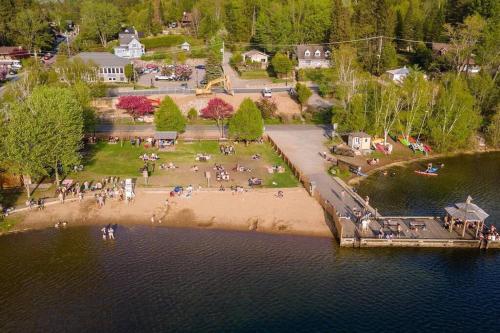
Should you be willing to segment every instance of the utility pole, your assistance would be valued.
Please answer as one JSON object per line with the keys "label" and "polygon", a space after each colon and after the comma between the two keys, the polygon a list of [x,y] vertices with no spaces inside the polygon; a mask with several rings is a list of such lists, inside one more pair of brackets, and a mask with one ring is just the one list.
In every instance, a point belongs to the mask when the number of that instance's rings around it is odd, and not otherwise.
{"label": "utility pole", "polygon": [[380,64],[381,56],[383,41],[383,36],[379,36],[378,54],[377,55],[378,60],[377,63],[377,71],[380,75]]}
{"label": "utility pole", "polygon": [[253,37],[255,34],[256,15],[256,8],[254,4],[253,11],[252,21],[251,36]]}

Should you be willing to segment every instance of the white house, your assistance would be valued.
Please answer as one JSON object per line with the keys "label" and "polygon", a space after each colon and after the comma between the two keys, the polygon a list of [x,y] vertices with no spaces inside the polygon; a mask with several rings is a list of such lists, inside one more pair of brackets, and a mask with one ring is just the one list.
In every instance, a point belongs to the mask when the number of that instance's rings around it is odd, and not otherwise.
{"label": "white house", "polygon": [[128,81],[125,75],[125,66],[131,63],[130,60],[118,57],[110,53],[104,52],[83,52],[76,55],[75,58],[81,58],[84,62],[88,62],[98,66],[98,75],[99,79],[105,82],[126,82]]}
{"label": "white house", "polygon": [[242,54],[244,62],[249,61],[256,63],[261,63],[261,67],[265,69],[268,65],[269,57],[267,54],[257,50],[253,49]]}
{"label": "white house", "polygon": [[124,58],[139,58],[144,55],[145,51],[144,45],[140,43],[139,38],[139,33],[133,28],[126,28],[123,32],[119,33],[119,46],[114,48],[114,54],[119,57]]}
{"label": "white house", "polygon": [[326,68],[330,67],[330,58],[331,52],[324,47],[320,45],[298,45],[296,48],[296,54],[298,62],[298,68]]}
{"label": "white house", "polygon": [[348,134],[348,146],[354,150],[361,151],[369,151],[371,148],[371,136],[363,132],[353,132]]}
{"label": "white house", "polygon": [[190,50],[190,44],[187,42],[183,42],[185,43],[181,44],[181,49],[184,51],[189,52]]}
{"label": "white house", "polygon": [[389,70],[385,72],[388,73],[390,79],[394,81],[395,82],[400,83],[408,76],[410,72],[409,69],[404,66],[404,67],[392,70]]}

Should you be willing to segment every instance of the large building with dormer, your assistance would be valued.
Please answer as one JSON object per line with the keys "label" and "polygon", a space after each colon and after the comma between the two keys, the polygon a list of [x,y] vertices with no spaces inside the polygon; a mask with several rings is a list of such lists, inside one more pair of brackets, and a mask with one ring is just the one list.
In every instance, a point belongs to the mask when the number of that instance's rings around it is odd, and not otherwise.
{"label": "large building with dormer", "polygon": [[298,62],[298,69],[307,68],[326,68],[330,66],[330,61],[331,51],[320,45],[298,45],[296,48],[296,54]]}
{"label": "large building with dormer", "polygon": [[133,28],[127,28],[119,34],[119,46],[114,48],[114,54],[119,57],[124,58],[140,58],[145,53],[145,49],[144,45],[140,43],[139,37],[139,33]]}

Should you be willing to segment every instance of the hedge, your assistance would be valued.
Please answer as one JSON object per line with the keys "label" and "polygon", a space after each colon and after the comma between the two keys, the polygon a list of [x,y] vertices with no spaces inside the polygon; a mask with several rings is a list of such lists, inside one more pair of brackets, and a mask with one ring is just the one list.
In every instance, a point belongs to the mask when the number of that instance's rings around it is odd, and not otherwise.
{"label": "hedge", "polygon": [[187,41],[192,46],[203,45],[203,41],[189,36],[179,35],[161,35],[163,36],[150,37],[141,39],[141,41],[145,46],[147,50],[158,48],[178,46],[182,44]]}

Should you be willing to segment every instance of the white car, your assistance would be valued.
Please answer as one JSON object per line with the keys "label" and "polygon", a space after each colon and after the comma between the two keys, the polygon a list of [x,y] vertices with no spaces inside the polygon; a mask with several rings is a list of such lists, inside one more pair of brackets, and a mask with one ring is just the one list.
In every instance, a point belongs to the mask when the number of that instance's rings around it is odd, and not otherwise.
{"label": "white car", "polygon": [[170,81],[175,79],[175,75],[167,75],[169,76],[163,75],[158,75],[156,76],[155,77],[155,81],[163,80],[167,80]]}
{"label": "white car", "polygon": [[270,88],[264,88],[262,91],[262,93],[263,97],[267,98],[271,98],[272,96],[272,92]]}

